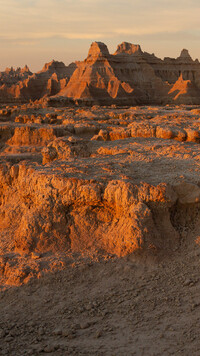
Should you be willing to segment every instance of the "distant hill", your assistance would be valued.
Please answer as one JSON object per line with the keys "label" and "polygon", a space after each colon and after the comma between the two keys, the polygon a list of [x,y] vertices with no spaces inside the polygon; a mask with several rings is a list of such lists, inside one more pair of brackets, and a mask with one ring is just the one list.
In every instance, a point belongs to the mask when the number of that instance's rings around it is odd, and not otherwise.
{"label": "distant hill", "polygon": [[84,61],[73,63],[68,66],[61,62],[55,61],[45,64],[42,70],[34,74],[30,72],[27,66],[24,68],[15,70],[12,68],[0,73],[0,101],[22,100],[21,101],[37,100],[50,97],[50,100],[61,101],[68,101],[89,105],[97,104],[108,105],[114,104],[119,105],[154,104],[158,104],[162,105],[174,103],[181,104],[200,104],[200,64],[198,60],[193,60],[186,49],[183,49],[179,57],[175,59],[167,57],[163,60],[158,58],[153,54],[143,52],[140,46],[125,42],[119,45],[115,53],[110,54],[106,45],[101,42],[93,42],[90,48],[87,57]]}

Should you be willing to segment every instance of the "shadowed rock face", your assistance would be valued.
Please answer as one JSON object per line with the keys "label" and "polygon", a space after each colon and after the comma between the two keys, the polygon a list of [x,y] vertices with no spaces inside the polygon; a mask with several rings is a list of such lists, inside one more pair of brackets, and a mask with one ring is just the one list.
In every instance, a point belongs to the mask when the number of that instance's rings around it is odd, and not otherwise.
{"label": "shadowed rock face", "polygon": [[142,104],[146,103],[163,104],[176,102],[190,104],[195,104],[200,102],[200,65],[198,61],[193,61],[186,49],[183,49],[180,55],[177,59],[166,58],[162,60],[153,55],[142,51],[140,46],[125,42],[119,45],[114,55],[109,54],[107,47],[102,42],[94,42],[91,46],[88,56],[84,61],[79,63],[78,67],[70,79],[67,85],[58,95],[63,97],[70,98],[79,102],[105,104],[116,104],[120,105],[131,104]]}
{"label": "shadowed rock face", "polygon": [[17,68],[15,71],[12,67],[10,68],[6,68],[4,72],[0,72],[0,86],[2,86],[4,85],[8,87],[10,86],[26,79],[33,74],[29,69],[27,65],[23,68]]}
{"label": "shadowed rock face", "polygon": [[89,105],[93,104],[112,105],[110,104],[124,105],[147,104],[168,104],[172,103],[185,104],[200,104],[200,64],[198,60],[193,61],[187,49],[183,49],[179,57],[175,59],[166,57],[163,61],[152,54],[142,51],[140,45],[136,45],[126,42],[121,43],[114,54],[110,54],[106,45],[101,42],[93,42],[89,50],[87,58],[83,61],[70,64],[69,66],[65,66],[62,62],[55,61],[45,64],[42,70],[38,73],[32,74],[27,67],[23,69],[18,68],[15,72],[12,68],[0,73],[0,100],[6,102],[14,100],[28,101],[31,100],[35,101],[47,97],[51,97],[58,102],[68,102],[81,103]]}
{"label": "shadowed rock face", "polygon": [[40,72],[32,74],[26,65],[23,69],[19,68],[16,71],[12,68],[0,73],[0,102],[7,102],[15,100],[21,101],[38,100],[44,97],[54,95],[60,91],[64,87],[65,87],[69,79],[73,72],[76,68],[76,64],[73,63],[67,66],[62,62],[52,60],[50,63],[46,63]]}
{"label": "shadowed rock face", "polygon": [[126,42],[121,43],[123,44],[118,45],[117,50],[116,49],[115,55],[117,54],[121,54],[126,53],[130,55],[133,54],[140,54],[142,53],[140,45],[136,45]]}
{"label": "shadowed rock face", "polygon": [[189,53],[187,49],[183,49],[181,52],[179,59],[180,57],[180,59],[189,60],[191,62],[193,62],[191,56],[190,57]]}

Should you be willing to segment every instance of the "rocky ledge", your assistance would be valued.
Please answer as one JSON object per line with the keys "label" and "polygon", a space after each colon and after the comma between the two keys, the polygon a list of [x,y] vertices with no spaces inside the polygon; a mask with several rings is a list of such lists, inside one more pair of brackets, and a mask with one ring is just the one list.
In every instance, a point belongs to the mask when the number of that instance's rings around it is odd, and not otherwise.
{"label": "rocky ledge", "polygon": [[132,107],[120,109],[94,106],[89,110],[74,107],[61,109],[36,107],[32,105],[1,108],[0,125],[1,150],[0,155],[0,267],[2,283],[7,285],[21,284],[44,271],[62,267],[66,256],[71,253],[87,254],[91,256],[104,255],[124,256],[139,251],[162,253],[172,253],[192,231],[198,237],[199,231],[200,183],[199,179],[200,151],[199,108],[191,106],[173,107]]}

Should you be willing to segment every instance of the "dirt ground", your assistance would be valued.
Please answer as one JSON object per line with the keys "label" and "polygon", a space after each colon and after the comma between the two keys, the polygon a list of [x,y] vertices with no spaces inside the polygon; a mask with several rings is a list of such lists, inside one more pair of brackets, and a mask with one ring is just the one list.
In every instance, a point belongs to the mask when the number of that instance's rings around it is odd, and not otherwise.
{"label": "dirt ground", "polygon": [[200,254],[200,247],[197,240],[188,236],[180,242],[180,247],[169,254],[160,255],[146,252],[142,252],[119,259],[112,256],[97,261],[81,258],[75,262],[69,259],[69,265],[64,270],[45,275],[39,279],[34,279],[26,285],[9,289],[2,292],[0,302],[1,317],[0,324],[0,354],[12,356],[33,355],[44,355],[51,354],[56,356],[73,355],[106,355],[110,356],[149,355],[200,355],[199,323],[200,319],[200,266],[199,262]]}

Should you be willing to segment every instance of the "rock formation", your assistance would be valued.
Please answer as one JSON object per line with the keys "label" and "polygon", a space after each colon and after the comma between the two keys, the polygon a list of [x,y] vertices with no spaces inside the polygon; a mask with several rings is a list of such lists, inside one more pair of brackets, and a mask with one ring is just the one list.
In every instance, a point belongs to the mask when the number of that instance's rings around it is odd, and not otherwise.
{"label": "rock formation", "polygon": [[22,69],[15,70],[12,68],[0,73],[0,101],[7,102],[15,100],[26,102],[30,100],[34,101],[47,97],[51,97],[50,102],[60,103],[65,102],[80,103],[88,105],[98,104],[109,105],[113,104],[122,105],[149,104],[169,104],[173,103],[184,104],[200,104],[200,64],[198,60],[193,60],[187,50],[183,49],[179,57],[175,59],[167,57],[162,60],[151,54],[142,51],[140,45],[136,45],[126,42],[121,43],[114,54],[110,54],[106,45],[101,42],[94,42],[90,47],[87,58],[83,61],[70,64],[69,66],[65,66],[63,62],[53,61],[45,64],[42,70],[35,74],[31,73],[27,66]]}
{"label": "rock formation", "polygon": [[[200,199],[199,176],[199,145],[200,141],[199,118],[199,110],[192,107],[173,108],[169,107],[157,107],[103,108],[95,106],[88,110],[79,107],[59,108],[37,106],[32,103],[0,110],[0,255],[7,256],[11,251],[17,261],[19,256],[36,254],[59,253],[108,253],[123,256],[138,250],[151,251],[169,251],[177,246],[185,228],[191,230],[191,220],[199,235],[199,210]],[[6,261],[2,278],[9,279],[10,267],[6,267]],[[104,46],[104,53],[100,50],[97,57],[105,61],[106,50]],[[20,281],[28,277],[20,272]],[[49,71],[52,65],[47,65],[44,72]],[[94,59],[92,52],[91,57],[92,64]]]}
{"label": "rock formation", "polygon": [[10,86],[9,85],[15,84],[18,82],[28,78],[28,76],[32,75],[33,74],[29,69],[27,65],[23,68],[17,68],[15,71],[12,67],[10,68],[6,68],[4,72],[0,72],[0,85],[4,85],[3,84]]}
{"label": "rock formation", "polygon": [[31,100],[33,101],[38,100],[44,97],[54,95],[60,91],[64,87],[65,87],[69,79],[76,67],[75,62],[68,66],[65,66],[64,63],[52,60],[50,63],[45,64],[42,70],[34,74],[30,72],[27,66],[22,69],[18,68],[16,71],[12,68],[0,73],[0,102],[11,102],[15,100],[22,101],[22,102]]}
{"label": "rock formation", "polygon": [[162,60],[153,55],[142,51],[140,46],[125,42],[119,45],[114,55],[110,55],[106,45],[100,42],[96,42],[92,44],[87,57],[83,62],[80,62],[67,85],[58,95],[68,97],[83,103],[114,104],[123,105],[130,104],[132,105],[150,103],[158,104],[175,103],[173,102],[195,104],[200,102],[200,65],[198,60],[193,61],[187,50],[183,50],[177,59],[166,58]]}
{"label": "rock formation", "polygon": [[[75,271],[74,264],[78,265],[81,259],[89,263],[96,261],[126,261],[133,259],[138,265],[153,258],[170,266],[172,256],[176,261],[176,266],[171,277],[172,282],[179,266],[182,277],[181,249],[184,248],[184,262],[187,255],[192,261],[191,248],[185,248],[188,244],[192,245],[199,266],[197,245],[200,234],[200,182],[199,178],[200,164],[200,129],[199,120],[200,108],[188,105],[157,107],[136,106],[123,108],[94,106],[90,108],[73,106],[60,108],[45,107],[39,102],[20,105],[0,105],[0,288],[19,286],[42,276],[61,269],[69,270],[69,264]],[[136,269],[131,270],[131,286],[135,277]],[[77,280],[83,277],[81,267]],[[50,70],[51,66],[47,65],[43,72]],[[192,276],[196,269],[191,265]],[[162,268],[166,275],[166,267]],[[117,272],[116,280],[119,285]],[[74,282],[74,277],[69,278]],[[113,263],[111,269],[113,275]]]}
{"label": "rock formation", "polygon": [[61,62],[53,61],[44,65],[43,69],[39,73],[32,74],[26,65],[24,69],[19,68],[16,70],[8,69],[0,74],[0,101],[10,101],[17,99],[22,101],[37,100],[46,97],[57,95],[57,99],[61,97],[88,104],[94,103],[107,104],[117,104],[121,105],[130,104],[157,103],[161,104],[177,102],[180,103],[198,103],[199,99],[200,77],[200,65],[198,61],[193,61],[187,50],[183,50],[177,59],[166,58],[162,60],[141,50],[140,46],[124,42],[118,46],[114,55],[110,55],[106,45],[100,42],[94,42],[89,50],[87,59],[82,62],[73,63],[67,67]]}

